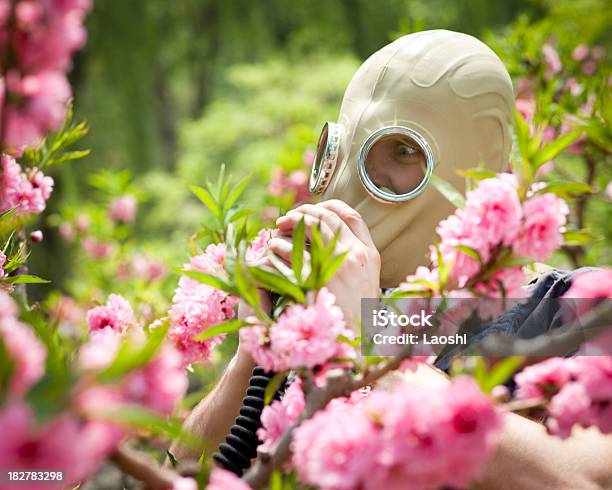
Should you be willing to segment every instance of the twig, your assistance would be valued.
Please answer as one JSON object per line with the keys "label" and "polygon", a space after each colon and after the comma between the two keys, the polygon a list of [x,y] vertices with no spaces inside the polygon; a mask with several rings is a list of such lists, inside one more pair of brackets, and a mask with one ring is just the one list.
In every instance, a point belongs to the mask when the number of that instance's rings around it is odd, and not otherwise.
{"label": "twig", "polygon": [[568,355],[576,351],[577,347],[584,342],[597,336],[612,326],[612,301],[604,300],[602,304],[591,310],[569,325],[558,328],[548,333],[528,339],[513,338],[502,335],[495,335],[484,339],[482,344],[479,348],[479,354],[487,356],[503,356],[512,351],[512,355],[534,356]]}
{"label": "twig", "polygon": [[171,470],[161,467],[154,459],[143,453],[124,445],[116,451],[110,459],[115,464],[125,473],[144,483],[147,490],[167,490],[173,487],[174,482],[180,478],[178,474]]}

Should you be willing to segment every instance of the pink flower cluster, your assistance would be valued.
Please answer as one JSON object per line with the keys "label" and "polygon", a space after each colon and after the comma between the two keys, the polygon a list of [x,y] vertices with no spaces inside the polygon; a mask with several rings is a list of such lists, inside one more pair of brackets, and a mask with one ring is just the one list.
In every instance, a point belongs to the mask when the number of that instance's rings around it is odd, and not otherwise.
{"label": "pink flower cluster", "polygon": [[127,328],[135,323],[134,313],[129,302],[119,295],[111,294],[108,299],[106,305],[94,307],[87,312],[87,321],[90,333],[108,328],[122,334]]}
{"label": "pink flower cluster", "polygon": [[295,304],[288,307],[270,328],[259,324],[255,318],[246,319],[255,325],[251,327],[243,327],[240,331],[240,340],[245,349],[250,352],[256,362],[266,370],[279,372],[292,368],[306,367],[310,368],[321,367],[334,358],[354,357],[354,352],[348,345],[337,340],[340,335],[353,338],[353,331],[345,325],[341,309],[335,305],[335,296],[324,287],[315,296],[312,292],[308,298],[308,305]]}
{"label": "pink flower cluster", "polygon": [[273,171],[271,182],[268,187],[268,192],[273,196],[279,197],[291,193],[293,196],[293,204],[310,201],[312,197],[310,193],[308,184],[309,176],[307,172],[303,170],[297,170],[287,173],[282,169],[278,168]]}
{"label": "pink flower cluster", "polygon": [[[187,379],[181,355],[172,345],[163,345],[153,358],[145,364],[133,370],[120,380],[113,384],[87,386],[82,389],[76,399],[76,406],[86,414],[95,416],[100,410],[106,410],[126,404],[139,404],[163,414],[170,414],[185,394],[187,387]],[[145,336],[141,329],[136,328],[130,332],[122,334],[115,330],[107,329],[93,333],[89,342],[82,346],[79,353],[78,363],[82,371],[87,372],[102,371],[113,362],[123,342],[129,342],[137,344],[145,342]]]}
{"label": "pink flower cluster", "polygon": [[257,450],[264,451],[269,451],[277,441],[289,428],[297,419],[305,407],[305,401],[303,392],[301,387],[302,383],[300,378],[296,378],[287,389],[280,401],[275,400],[264,408],[261,415],[261,421],[262,427],[258,429],[257,434],[262,443]]}
{"label": "pink flower cluster", "polygon": [[116,198],[110,203],[109,214],[110,219],[118,223],[124,223],[128,224],[133,222],[136,217],[138,204],[136,198],[132,195],[124,195]]}
{"label": "pink flower cluster", "polygon": [[267,246],[267,242],[273,237],[277,236],[278,232],[276,229],[268,229],[264,228],[259,231],[257,236],[251,241],[250,246],[246,249],[245,259],[248,264],[253,264],[265,250]]}
{"label": "pink flower cluster", "polygon": [[293,439],[293,462],[302,481],[326,490],[349,490],[400,489],[415,490],[436,489],[447,485],[464,488],[479,475],[484,464],[495,448],[495,443],[502,426],[502,416],[471,379],[458,378],[446,387],[428,388],[400,385],[392,391],[375,391],[358,404],[334,403],[305,422],[295,431]]}
{"label": "pink flower cluster", "polygon": [[27,174],[23,172],[20,166],[13,157],[5,154],[1,154],[0,159],[1,166],[0,171],[0,213],[16,207],[17,214],[39,214],[43,212],[46,206],[46,202],[49,198],[52,192],[54,183],[52,178],[44,175],[42,172],[35,168],[29,169]]}
{"label": "pink flower cluster", "polygon": [[[477,260],[469,254],[456,248],[460,246],[468,247],[478,252],[482,260],[486,264],[504,250],[536,260],[544,260],[560,247],[562,240],[561,232],[566,220],[569,210],[564,201],[551,194],[536,194],[522,203],[519,199],[517,182],[515,176],[508,174],[500,174],[495,178],[483,179],[478,187],[468,192],[465,209],[459,209],[451,216],[440,222],[436,230],[441,239],[440,250],[445,261],[451,260],[453,264],[452,275],[459,287],[464,287],[466,283],[480,271],[481,266]],[[523,282],[521,269],[517,267],[498,271],[486,284],[480,284],[481,291],[499,295],[498,279],[503,282],[508,296],[520,294],[520,286]],[[436,263],[436,255],[432,252],[432,260]]]}
{"label": "pink flower cluster", "polygon": [[602,433],[612,433],[612,356],[585,356],[565,359],[553,358],[527,367],[515,377],[518,387],[517,396],[522,399],[537,398],[545,398],[549,400],[547,426],[549,432],[563,438],[569,437],[574,426],[586,427],[597,426]]}
{"label": "pink flower cluster", "polygon": [[17,317],[17,305],[8,294],[0,290],[0,340],[13,366],[11,373],[12,375],[9,386],[9,392],[13,395],[18,396],[22,395],[43,376],[45,367],[46,349],[34,332],[31,327],[19,321]]}
{"label": "pink flower cluster", "polygon": [[234,474],[226,470],[216,467],[211,473],[209,483],[206,488],[206,490],[251,490],[251,487],[243,480]]}
{"label": "pink flower cluster", "polygon": [[85,44],[86,34],[82,24],[85,16],[91,5],[90,0],[0,0],[0,52],[5,53],[1,63],[6,69],[4,78],[0,78],[0,113],[5,124],[1,131],[1,143],[4,148],[19,148],[35,144],[41,140],[46,133],[57,128],[65,117],[66,105],[71,95],[71,89],[65,74],[70,67],[71,55]]}
{"label": "pink flower cluster", "polygon": [[[186,276],[182,276],[174,295],[172,307],[169,311],[170,325],[168,335],[183,356],[185,365],[197,362],[207,361],[214,347],[221,342],[223,337],[219,336],[204,340],[195,340],[196,336],[211,326],[233,318],[234,314],[233,306],[237,303],[237,298]],[[208,245],[204,254],[192,257],[189,263],[184,265],[184,269],[205,272],[211,274],[223,274],[226,249],[225,245]]]}
{"label": "pink flower cluster", "polygon": [[[34,488],[44,490],[59,490],[72,487],[95,472],[101,463],[117,446],[122,434],[116,427],[101,421],[83,421],[68,413],[64,413],[41,425],[37,423],[31,410],[22,401],[13,401],[0,408],[0,426],[3,436],[0,440],[0,467],[18,470],[37,471],[64,471],[64,482],[37,482]],[[1,483],[0,490],[10,490],[14,485]]]}

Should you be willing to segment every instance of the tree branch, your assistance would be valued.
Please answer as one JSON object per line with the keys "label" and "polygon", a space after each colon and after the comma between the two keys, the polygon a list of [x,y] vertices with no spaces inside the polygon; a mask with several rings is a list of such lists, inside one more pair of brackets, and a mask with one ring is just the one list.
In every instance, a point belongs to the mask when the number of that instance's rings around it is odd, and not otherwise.
{"label": "tree branch", "polygon": [[110,460],[125,473],[144,483],[147,490],[168,490],[173,487],[174,482],[180,478],[178,474],[171,470],[163,468],[152,458],[147,455],[129,447],[127,445],[123,445],[114,453]]}

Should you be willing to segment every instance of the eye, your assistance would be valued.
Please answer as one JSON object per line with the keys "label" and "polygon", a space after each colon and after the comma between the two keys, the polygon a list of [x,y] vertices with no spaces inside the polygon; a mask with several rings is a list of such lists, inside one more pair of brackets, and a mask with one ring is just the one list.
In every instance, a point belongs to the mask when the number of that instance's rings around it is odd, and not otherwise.
{"label": "eye", "polygon": [[420,151],[418,149],[406,144],[399,144],[397,148],[398,152],[399,155],[403,157],[404,156],[411,156],[416,154]]}

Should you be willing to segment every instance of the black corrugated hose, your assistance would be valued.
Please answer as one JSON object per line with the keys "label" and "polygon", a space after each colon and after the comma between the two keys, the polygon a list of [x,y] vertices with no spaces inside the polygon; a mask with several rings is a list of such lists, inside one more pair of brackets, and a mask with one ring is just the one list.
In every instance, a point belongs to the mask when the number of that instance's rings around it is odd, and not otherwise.
{"label": "black corrugated hose", "polygon": [[[275,373],[266,371],[260,367],[254,367],[247,391],[238,415],[224,442],[220,444],[218,451],[213,456],[214,461],[227,470],[239,476],[251,466],[251,459],[257,455],[257,447],[260,443],[256,433],[261,426],[261,414],[264,408],[265,390]],[[274,394],[274,399],[279,400],[284,392],[287,383],[282,383],[280,389]]]}

